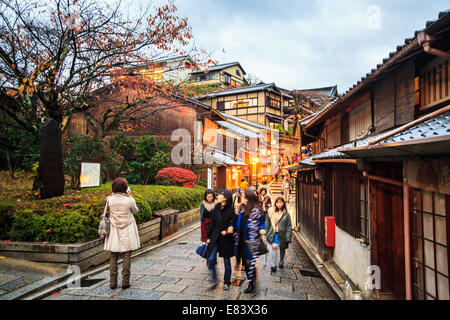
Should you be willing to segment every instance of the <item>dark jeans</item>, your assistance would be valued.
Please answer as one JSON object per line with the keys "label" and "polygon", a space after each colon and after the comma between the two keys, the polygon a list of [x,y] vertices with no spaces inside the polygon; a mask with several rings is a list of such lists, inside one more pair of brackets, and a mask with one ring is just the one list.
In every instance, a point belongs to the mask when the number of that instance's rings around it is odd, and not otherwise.
{"label": "dark jeans", "polygon": [[[208,259],[208,267],[212,274],[212,282],[217,282],[217,276],[216,267],[217,261],[218,245],[215,245],[212,250],[210,255]],[[231,283],[231,267],[230,258],[223,258],[224,260],[225,271],[224,276],[224,284],[230,285]]]}

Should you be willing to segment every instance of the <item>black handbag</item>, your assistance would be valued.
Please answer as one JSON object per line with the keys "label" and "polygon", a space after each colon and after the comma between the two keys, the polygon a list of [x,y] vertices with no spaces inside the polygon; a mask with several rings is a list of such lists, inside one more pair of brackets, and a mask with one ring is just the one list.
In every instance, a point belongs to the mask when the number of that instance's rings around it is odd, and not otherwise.
{"label": "black handbag", "polygon": [[259,254],[260,256],[264,255],[268,253],[268,251],[265,241],[260,240],[260,242],[258,248]]}
{"label": "black handbag", "polygon": [[[263,241],[261,239],[258,245],[258,256],[260,256],[264,255],[268,253],[268,250],[266,245]],[[251,244],[249,240],[245,240],[245,242],[253,257],[254,253],[253,247]]]}

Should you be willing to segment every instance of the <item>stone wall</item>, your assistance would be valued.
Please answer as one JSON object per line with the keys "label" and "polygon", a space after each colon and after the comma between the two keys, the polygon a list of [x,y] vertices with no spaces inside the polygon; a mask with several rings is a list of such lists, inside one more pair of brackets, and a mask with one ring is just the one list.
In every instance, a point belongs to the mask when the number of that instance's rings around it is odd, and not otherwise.
{"label": "stone wall", "polygon": [[183,213],[180,213],[178,216],[178,227],[181,228],[187,225],[194,224],[192,223],[200,222],[200,209],[198,208],[194,209]]}
{"label": "stone wall", "polygon": [[[104,251],[104,240],[101,238],[82,243],[68,244],[37,243],[29,242],[0,242],[0,255],[27,260],[39,262],[65,263],[79,266],[82,271],[86,270],[93,266],[101,264],[105,262],[109,259],[109,252]],[[160,218],[157,218],[143,224],[138,225],[141,245],[146,247],[150,242],[159,240],[160,228]]]}
{"label": "stone wall", "polygon": [[[10,257],[38,262],[44,262],[78,265],[83,272],[91,267],[104,263],[109,260],[109,252],[104,250],[104,240],[99,238],[88,242],[69,244],[45,243],[23,242],[0,242],[0,255]],[[142,247],[138,251],[156,241],[159,241],[161,230],[161,218],[154,218],[151,221],[138,225],[139,234]],[[178,214],[178,229],[200,221],[200,208]]]}

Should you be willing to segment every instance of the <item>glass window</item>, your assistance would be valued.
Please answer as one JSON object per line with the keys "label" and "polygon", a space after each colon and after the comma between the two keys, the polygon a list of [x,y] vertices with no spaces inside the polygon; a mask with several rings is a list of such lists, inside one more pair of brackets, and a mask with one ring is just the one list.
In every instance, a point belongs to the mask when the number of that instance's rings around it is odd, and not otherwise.
{"label": "glass window", "polygon": [[201,81],[206,81],[215,79],[214,78],[214,74],[210,73],[206,73],[208,74],[204,74],[200,76]]}
{"label": "glass window", "polygon": [[241,74],[239,70],[237,68],[236,70],[236,74],[237,76],[241,76]]}
{"label": "glass window", "polygon": [[369,223],[369,214],[368,191],[368,187],[367,183],[363,180],[361,180],[360,185],[360,233],[359,231],[360,236],[364,241],[365,243],[369,243],[370,236]]}
{"label": "glass window", "polygon": [[225,82],[226,84],[230,84],[231,82],[231,76],[227,74],[225,74]]}
{"label": "glass window", "polygon": [[445,205],[447,195],[411,188],[411,207],[412,251],[412,276],[414,289],[413,294],[415,299],[440,300],[445,299],[449,299],[449,280],[448,259],[446,210]]}
{"label": "glass window", "polygon": [[236,108],[248,107],[249,105],[249,101],[247,100],[238,100],[233,102],[233,107]]}
{"label": "glass window", "polygon": [[440,300],[449,300],[449,285],[448,278],[438,274],[438,295]]}

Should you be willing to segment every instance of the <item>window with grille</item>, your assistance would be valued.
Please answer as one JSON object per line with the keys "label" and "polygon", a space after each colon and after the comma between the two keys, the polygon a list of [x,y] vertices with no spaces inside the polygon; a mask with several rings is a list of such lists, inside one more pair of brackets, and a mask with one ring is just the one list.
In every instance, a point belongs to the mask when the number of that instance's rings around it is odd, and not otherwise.
{"label": "window with grille", "polygon": [[442,58],[436,58],[426,65],[420,70],[419,80],[420,92],[420,109],[423,110],[434,106],[449,99],[450,97],[449,91],[450,91],[449,71],[450,67],[448,61]]}
{"label": "window with grille", "polygon": [[449,300],[448,245],[448,220],[447,216],[449,212],[450,196],[445,194],[417,189],[411,189],[410,203],[411,239],[411,258],[413,297],[414,299],[437,300]]}

